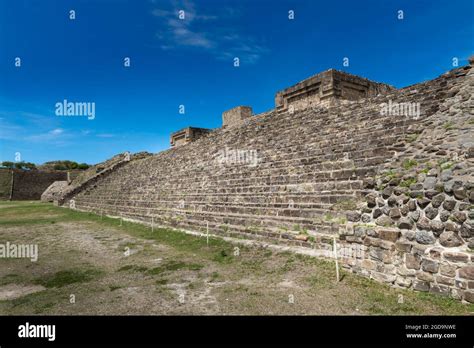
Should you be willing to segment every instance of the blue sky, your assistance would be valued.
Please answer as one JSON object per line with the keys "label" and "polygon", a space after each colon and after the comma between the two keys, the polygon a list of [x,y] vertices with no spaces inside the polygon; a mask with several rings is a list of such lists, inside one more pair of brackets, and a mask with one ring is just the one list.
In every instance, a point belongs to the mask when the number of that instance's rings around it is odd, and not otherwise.
{"label": "blue sky", "polygon": [[[251,105],[256,114],[273,108],[275,92],[323,70],[334,68],[401,87],[433,78],[452,68],[452,59],[457,56],[460,65],[467,65],[467,58],[474,53],[474,2],[470,0],[382,0],[347,1],[291,0],[146,0],[0,0],[0,161],[15,160],[15,153],[20,152],[22,160],[39,163],[51,160],[67,159],[95,164],[125,150],[158,152],[169,147],[169,133],[187,126],[214,128],[221,126],[221,112],[238,105]],[[75,102],[94,102],[96,110],[95,118],[56,116],[55,104],[64,100]],[[124,67],[124,57],[131,58],[131,67]],[[293,10],[296,18],[288,20],[288,10]],[[234,67],[234,57],[240,57],[240,67]],[[349,67],[343,67],[343,57],[349,57]],[[178,19],[179,10],[184,10],[185,20]],[[16,57],[21,58],[21,67],[14,66]],[[76,19],[69,19],[70,10],[75,10]],[[185,105],[185,114],[179,114],[179,105]],[[403,11],[403,21],[397,18],[399,9]]]}

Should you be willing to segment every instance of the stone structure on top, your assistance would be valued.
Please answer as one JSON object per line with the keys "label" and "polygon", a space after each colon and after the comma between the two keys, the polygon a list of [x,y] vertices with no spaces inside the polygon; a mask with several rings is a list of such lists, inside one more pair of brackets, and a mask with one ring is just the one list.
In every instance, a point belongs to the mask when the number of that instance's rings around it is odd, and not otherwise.
{"label": "stone structure on top", "polygon": [[212,130],[204,128],[191,127],[187,127],[182,129],[171,134],[170,141],[171,147],[175,147],[183,145],[195,140],[212,131]]}
{"label": "stone structure on top", "polygon": [[364,98],[374,97],[380,94],[386,94],[394,90],[394,87],[386,84],[374,82],[364,78],[332,69],[330,69],[306,79],[290,87],[278,92],[275,97],[275,106],[277,110],[286,110],[291,107],[294,110],[300,110],[310,106],[323,105],[327,106],[335,103],[340,100],[347,100],[352,101]]}
{"label": "stone structure on top", "polygon": [[250,118],[253,114],[252,108],[248,106],[238,106],[222,113],[222,121],[223,127],[231,127],[240,125]]}

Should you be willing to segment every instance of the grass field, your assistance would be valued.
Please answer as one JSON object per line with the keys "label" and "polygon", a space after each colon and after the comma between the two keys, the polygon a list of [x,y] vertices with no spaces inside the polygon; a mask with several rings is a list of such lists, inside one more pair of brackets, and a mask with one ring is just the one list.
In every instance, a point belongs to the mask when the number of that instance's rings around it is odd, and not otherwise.
{"label": "grass field", "polygon": [[[39,258],[35,263],[28,259],[0,258],[0,313],[9,315],[32,314],[215,314],[223,315],[238,314],[256,315],[337,314],[363,315],[368,314],[447,314],[474,314],[474,305],[466,305],[454,300],[430,294],[392,288],[343,271],[343,281],[335,283],[335,263],[301,255],[272,251],[266,248],[236,245],[212,237],[207,247],[205,238],[170,230],[157,229],[152,233],[148,226],[127,222],[120,226],[118,220],[70,210],[39,202],[0,202],[0,243],[38,244]],[[404,303],[399,303],[400,294]]]}

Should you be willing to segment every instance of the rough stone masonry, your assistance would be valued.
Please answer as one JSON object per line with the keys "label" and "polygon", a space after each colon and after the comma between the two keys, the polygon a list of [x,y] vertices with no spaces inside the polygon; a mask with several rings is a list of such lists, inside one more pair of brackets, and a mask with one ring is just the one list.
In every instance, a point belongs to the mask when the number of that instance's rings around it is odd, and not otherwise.
{"label": "rough stone masonry", "polygon": [[[471,58],[470,65],[452,70],[432,80],[400,89],[332,70],[313,77],[276,94],[276,109],[254,116],[250,107],[241,107],[223,114],[224,127],[192,137],[190,131],[177,134],[187,140],[177,146],[154,155],[121,162],[82,182],[57,200],[66,207],[73,198],[76,209],[124,217],[145,223],[154,223],[194,231],[205,231],[207,224],[214,235],[241,238],[324,252],[320,254],[330,256],[334,237],[345,268],[362,275],[394,286],[435,293],[474,303],[474,182],[473,178],[474,142],[473,138],[474,72]],[[221,160],[224,151],[241,154],[252,154],[253,163]],[[418,117],[394,111],[392,105],[419,105]]]}

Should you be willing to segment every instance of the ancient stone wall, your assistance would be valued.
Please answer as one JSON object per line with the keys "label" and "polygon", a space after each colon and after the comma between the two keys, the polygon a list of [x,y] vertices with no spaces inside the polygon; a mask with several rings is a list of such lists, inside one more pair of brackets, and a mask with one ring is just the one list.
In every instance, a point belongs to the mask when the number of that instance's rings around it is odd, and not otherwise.
{"label": "ancient stone wall", "polygon": [[67,173],[58,171],[52,172],[33,170],[28,171],[22,170],[13,170],[13,184],[11,200],[38,200],[41,198],[41,194],[54,182],[60,180],[67,180]]}
{"label": "ancient stone wall", "polygon": [[0,200],[10,200],[11,196],[12,180],[12,170],[10,169],[5,169],[1,168],[0,171]]}
{"label": "ancient stone wall", "polygon": [[251,117],[253,113],[252,108],[247,106],[239,106],[223,112],[222,117],[223,127],[230,127],[242,125],[245,121]]}
{"label": "ancient stone wall", "polygon": [[[128,218],[150,224],[153,217],[154,223],[194,231],[207,231],[222,236],[250,239],[318,251],[331,257],[334,239],[344,266],[355,272],[392,285],[439,293],[472,302],[474,293],[472,254],[466,234],[472,223],[472,156],[472,98],[473,74],[469,66],[450,71],[436,79],[399,90],[389,90],[361,100],[344,102],[326,106],[316,105],[291,112],[283,107],[249,119],[242,124],[217,130],[187,146],[174,148],[121,166],[65,198],[61,203],[68,204],[71,199],[77,209]],[[432,190],[434,173],[423,173],[431,160],[439,167],[447,157],[452,163],[453,186],[442,179],[450,176],[436,166],[436,181]],[[401,113],[398,104],[419,105],[418,112],[412,115]],[[445,201],[455,201],[453,211],[436,205],[442,192]],[[414,182],[411,176],[425,174],[425,179]],[[442,232],[440,225],[431,221],[444,223]],[[443,222],[440,215],[448,217]],[[464,193],[454,191],[462,188]]]}

